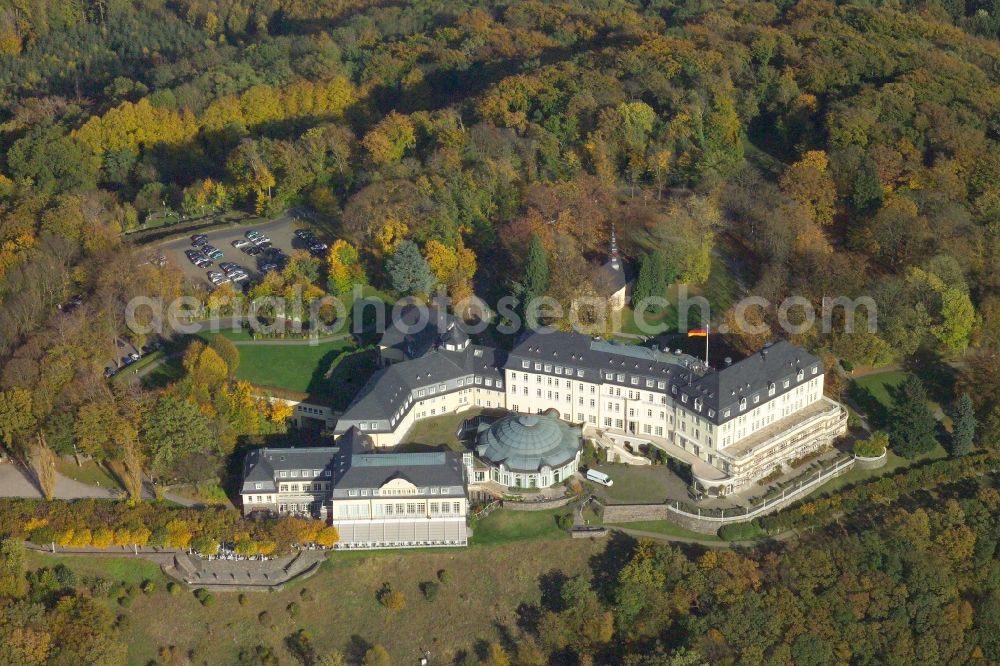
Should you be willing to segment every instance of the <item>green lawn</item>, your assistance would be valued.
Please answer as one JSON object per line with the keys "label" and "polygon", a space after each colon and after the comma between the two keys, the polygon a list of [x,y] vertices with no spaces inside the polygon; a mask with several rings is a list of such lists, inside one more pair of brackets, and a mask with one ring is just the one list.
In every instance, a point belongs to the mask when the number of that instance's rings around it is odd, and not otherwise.
{"label": "green lawn", "polygon": [[498,509],[476,524],[471,544],[475,546],[494,546],[504,543],[522,541],[561,539],[569,539],[568,532],[560,529],[556,523],[557,516],[570,513],[575,509],[571,506],[556,509],[537,511],[520,511],[505,509]]}
{"label": "green lawn", "polygon": [[93,461],[85,461],[79,467],[73,459],[57,458],[56,463],[56,470],[62,475],[76,481],[90,485],[113,489],[120,489],[121,485],[115,476],[103,466]]}
{"label": "green lawn", "polygon": [[895,405],[889,390],[899,386],[908,375],[904,370],[895,370],[886,372],[870,374],[853,380],[855,385],[860,389],[869,393],[880,404],[887,409]]}
{"label": "green lawn", "polygon": [[141,372],[144,368],[160,361],[164,356],[164,352],[159,350],[143,356],[140,360],[128,366],[123,367],[112,377],[112,383],[117,384],[127,383],[137,372]]}
{"label": "green lawn", "polygon": [[592,493],[608,503],[618,504],[637,503],[663,503],[668,497],[682,495],[686,492],[684,482],[664,465],[655,465],[645,466],[605,463],[595,466],[596,469],[609,475],[613,482],[611,488],[588,482],[587,487]]}
{"label": "green lawn", "polygon": [[947,457],[947,451],[938,443],[935,448],[929,452],[921,455],[912,460],[901,457],[889,450],[886,464],[878,469],[868,470],[855,467],[846,473],[825,483],[818,488],[809,493],[806,497],[813,497],[834,492],[847,486],[886,475],[911,465],[928,460],[935,460]]}
{"label": "green lawn", "polygon": [[500,413],[495,410],[487,410],[474,407],[462,412],[424,419],[414,423],[399,445],[397,450],[404,452],[417,452],[435,450],[439,450],[443,447],[455,451],[466,451],[464,444],[456,436],[456,431],[463,422],[484,413]]}
{"label": "green lawn", "polygon": [[657,533],[670,537],[675,537],[695,539],[709,541],[722,541],[716,534],[708,535],[692,531],[665,520],[652,520],[648,521],[638,521],[618,524],[614,524],[613,527],[617,527]]}
{"label": "green lawn", "polygon": [[[390,652],[393,664],[415,664],[423,649],[433,649],[434,664],[453,664],[460,651],[472,652],[481,641],[502,641],[516,632],[517,607],[539,605],[542,595],[541,577],[559,572],[568,577],[592,575],[592,564],[603,559],[607,541],[564,537],[459,549],[426,549],[364,553],[337,553],[313,576],[274,593],[248,592],[242,605],[236,593],[214,592],[215,605],[204,608],[187,589],[174,596],[166,591],[165,580],[155,564],[138,559],[29,555],[31,566],[51,566],[63,562],[80,574],[138,583],[147,578],[158,582],[152,595],[140,594],[129,608],[121,608],[111,599],[97,600],[115,614],[123,614],[127,620],[121,623],[122,639],[128,646],[128,664],[161,663],[156,650],[173,644],[194,663],[234,664],[240,652],[263,644],[274,650],[280,664],[300,663],[287,649],[286,637],[301,628],[309,632],[319,655],[339,649],[351,664],[359,664],[364,650],[358,645],[381,644]],[[385,585],[405,595],[405,608],[395,613],[388,612],[377,601],[377,592]],[[420,592],[420,582],[435,580],[442,570],[448,574],[434,601],[427,601]],[[266,611],[274,623],[272,628],[263,627],[257,616]],[[294,618],[287,609],[293,600],[300,607]],[[303,588],[312,591],[312,600],[302,599]],[[495,514],[500,521],[513,511]]]}
{"label": "green lawn", "polygon": [[135,584],[139,584],[146,580],[152,580],[158,583],[158,587],[165,585],[168,579],[164,575],[156,563],[142,558],[127,557],[60,555],[42,554],[36,551],[28,551],[28,568],[52,567],[62,563],[82,576],[99,576],[111,580]]}

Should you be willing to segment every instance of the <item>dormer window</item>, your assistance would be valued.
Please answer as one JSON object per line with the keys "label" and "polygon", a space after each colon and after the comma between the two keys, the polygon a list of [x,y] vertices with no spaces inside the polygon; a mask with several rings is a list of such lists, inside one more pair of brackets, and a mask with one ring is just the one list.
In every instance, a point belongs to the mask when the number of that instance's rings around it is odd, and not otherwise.
{"label": "dormer window", "polygon": [[788,388],[790,383],[787,379],[783,381],[783,388]]}
{"label": "dormer window", "polygon": [[776,385],[772,382],[771,382],[768,387],[768,395],[771,396],[775,395],[776,389]]}
{"label": "dormer window", "polygon": [[701,411],[703,406],[703,402],[700,398],[696,398],[694,401],[694,407],[697,411]]}
{"label": "dormer window", "polygon": [[811,373],[812,375],[816,375],[818,372],[818,366],[814,365],[811,369]]}
{"label": "dormer window", "polygon": [[681,397],[682,402],[686,404],[688,401],[688,395],[684,394]]}
{"label": "dormer window", "polygon": [[760,396],[759,394],[755,394],[753,397],[753,402],[754,404],[758,404],[760,400]]}
{"label": "dormer window", "polygon": [[801,370],[799,370],[796,376],[796,380],[801,382],[804,378],[804,372]]}
{"label": "dormer window", "polygon": [[741,410],[745,410],[747,405],[746,397],[742,397],[740,400],[739,405],[739,409]]}
{"label": "dormer window", "polygon": [[526,369],[530,367],[530,362],[526,360],[523,360],[522,363],[522,368]]}

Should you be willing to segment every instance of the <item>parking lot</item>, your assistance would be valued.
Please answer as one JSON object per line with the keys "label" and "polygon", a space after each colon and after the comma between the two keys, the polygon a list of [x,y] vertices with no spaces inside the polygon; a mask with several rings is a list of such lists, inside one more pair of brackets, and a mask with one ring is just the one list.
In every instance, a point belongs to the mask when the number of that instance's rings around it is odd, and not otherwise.
{"label": "parking lot", "polygon": [[180,268],[186,278],[209,289],[213,288],[208,276],[210,272],[221,272],[220,263],[232,262],[245,270],[250,278],[240,284],[248,284],[260,278],[261,268],[275,255],[263,253],[252,256],[233,246],[233,241],[246,241],[246,232],[257,231],[270,239],[270,246],[289,256],[297,251],[309,249],[307,243],[293,235],[296,229],[308,227],[308,223],[285,216],[277,219],[253,225],[233,225],[202,232],[207,238],[207,243],[223,252],[223,257],[214,259],[211,266],[199,267],[192,263],[184,252],[193,249],[190,235],[166,241],[151,247],[154,254],[162,254],[168,262]]}

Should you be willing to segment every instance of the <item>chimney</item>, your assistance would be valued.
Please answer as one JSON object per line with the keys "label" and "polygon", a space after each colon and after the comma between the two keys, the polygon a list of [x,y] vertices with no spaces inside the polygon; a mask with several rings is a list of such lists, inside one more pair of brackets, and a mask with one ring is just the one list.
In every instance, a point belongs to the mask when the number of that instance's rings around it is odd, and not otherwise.
{"label": "chimney", "polygon": [[724,360],[724,363],[726,367],[732,365],[732,358],[727,356]]}

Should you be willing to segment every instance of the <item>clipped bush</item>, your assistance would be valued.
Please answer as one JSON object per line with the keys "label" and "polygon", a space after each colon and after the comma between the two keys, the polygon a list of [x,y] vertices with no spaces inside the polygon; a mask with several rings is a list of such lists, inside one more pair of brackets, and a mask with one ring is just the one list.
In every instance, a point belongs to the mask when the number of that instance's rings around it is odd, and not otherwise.
{"label": "clipped bush", "polygon": [[425,581],[420,584],[421,591],[428,602],[433,601],[437,596],[439,589],[439,583],[432,581]]}
{"label": "clipped bush", "polygon": [[377,596],[379,603],[388,610],[393,612],[397,612],[405,608],[406,602],[405,596],[402,592],[391,590],[387,584],[379,592]]}
{"label": "clipped bush", "polygon": [[211,594],[206,594],[200,601],[203,606],[208,607],[213,606],[215,602],[215,597]]}
{"label": "clipped bush", "polygon": [[314,598],[313,594],[310,588],[303,588],[300,592],[300,598],[304,601],[309,602],[313,600]]}
{"label": "clipped bush", "polygon": [[239,605],[244,606],[248,603],[248,599],[245,594],[241,593],[238,596],[238,601]]}
{"label": "clipped bush", "polygon": [[142,592],[147,595],[150,595],[154,593],[156,589],[156,583],[148,579],[142,582],[141,588]]}
{"label": "clipped bush", "polygon": [[447,585],[451,580],[451,575],[449,571],[445,569],[442,569],[437,572],[437,578],[440,583]]}
{"label": "clipped bush", "polygon": [[167,591],[172,595],[178,595],[182,590],[182,586],[178,583],[174,581],[170,581],[167,585]]}
{"label": "clipped bush", "polygon": [[288,604],[286,608],[287,612],[293,617],[297,617],[300,611],[300,607],[298,603],[293,601]]}
{"label": "clipped bush", "polygon": [[262,611],[258,616],[258,620],[261,625],[266,628],[270,628],[274,626],[273,619],[268,611]]}
{"label": "clipped bush", "polygon": [[718,531],[718,536],[723,539],[729,541],[737,541],[748,540],[758,538],[763,535],[763,531],[756,521],[749,521],[724,525]]}
{"label": "clipped bush", "polygon": [[571,513],[567,514],[561,514],[556,517],[556,523],[559,529],[566,530],[570,530],[573,526],[573,517]]}

